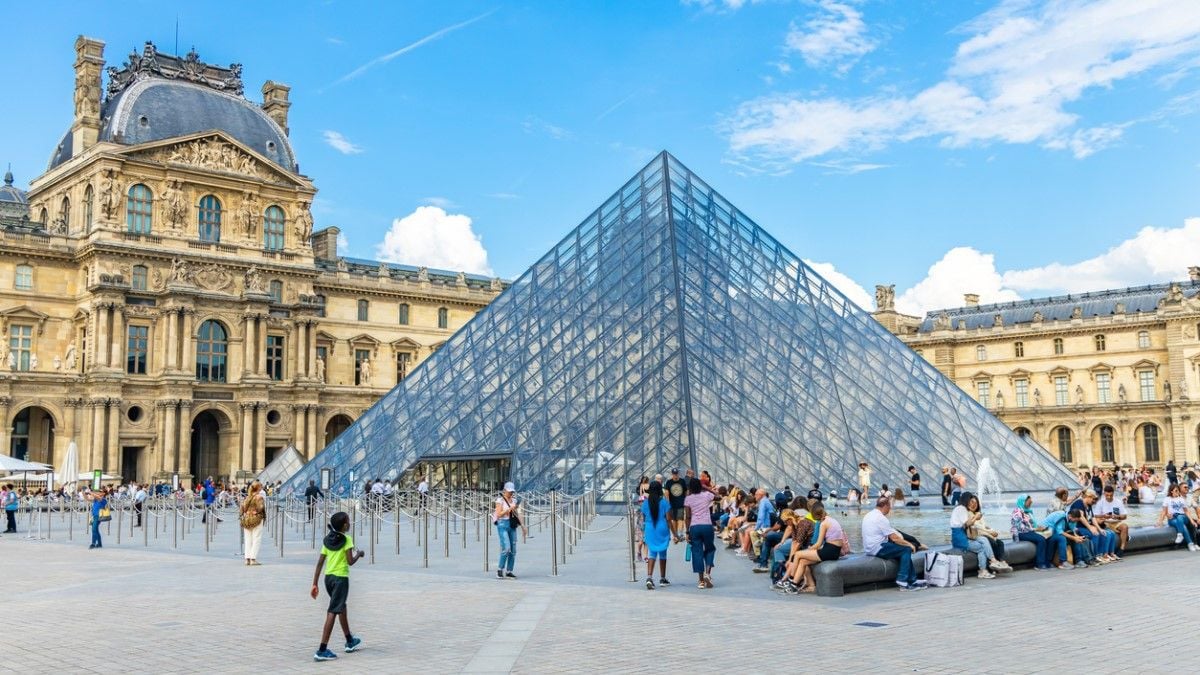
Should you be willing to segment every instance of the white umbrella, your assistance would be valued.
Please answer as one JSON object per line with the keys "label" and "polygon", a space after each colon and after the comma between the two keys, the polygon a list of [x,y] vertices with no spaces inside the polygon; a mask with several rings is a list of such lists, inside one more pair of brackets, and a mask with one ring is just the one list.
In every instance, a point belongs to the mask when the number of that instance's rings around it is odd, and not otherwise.
{"label": "white umbrella", "polygon": [[59,470],[57,474],[59,481],[68,492],[73,491],[76,479],[70,477],[75,477],[79,475],[78,462],[78,446],[73,439],[68,446],[67,451]]}
{"label": "white umbrella", "polygon": [[50,468],[48,465],[39,463],[24,461],[8,455],[0,455],[0,471],[17,472],[21,472],[44,471]]}

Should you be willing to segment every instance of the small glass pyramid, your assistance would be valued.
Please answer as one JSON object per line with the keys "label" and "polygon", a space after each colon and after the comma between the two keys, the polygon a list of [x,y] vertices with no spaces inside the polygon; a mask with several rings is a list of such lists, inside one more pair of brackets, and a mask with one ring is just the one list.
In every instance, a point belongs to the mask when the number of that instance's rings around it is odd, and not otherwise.
{"label": "small glass pyramid", "polygon": [[377,477],[392,480],[421,460],[510,456],[512,479],[520,490],[598,490],[599,501],[625,501],[643,474],[667,473],[673,467],[709,470],[715,482],[776,488],[816,483],[842,491],[857,483],[857,463],[870,462],[876,482],[907,486],[907,466],[915,465],[932,488],[942,465],[953,465],[973,479],[982,459],[989,458],[1002,490],[1041,490],[1073,484],[1074,476],[1039,446],[1016,435],[670,155],[664,151],[300,471],[284,486],[298,492],[325,467],[332,467],[336,492],[352,493],[356,481]]}

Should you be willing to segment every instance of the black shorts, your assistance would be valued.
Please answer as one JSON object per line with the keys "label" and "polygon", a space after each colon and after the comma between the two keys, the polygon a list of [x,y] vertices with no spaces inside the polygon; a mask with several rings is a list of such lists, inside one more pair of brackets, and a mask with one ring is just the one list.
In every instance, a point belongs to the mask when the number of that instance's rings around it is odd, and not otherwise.
{"label": "black shorts", "polygon": [[825,541],[817,553],[821,561],[830,561],[839,559],[841,555],[841,547]]}
{"label": "black shorts", "polygon": [[670,513],[671,519],[678,521],[683,521],[686,517],[686,511],[685,507],[679,507],[677,508],[671,508]]}
{"label": "black shorts", "polygon": [[325,575],[325,587],[330,599],[328,609],[328,613],[335,614],[341,614],[346,612],[349,588],[349,578],[331,575]]}

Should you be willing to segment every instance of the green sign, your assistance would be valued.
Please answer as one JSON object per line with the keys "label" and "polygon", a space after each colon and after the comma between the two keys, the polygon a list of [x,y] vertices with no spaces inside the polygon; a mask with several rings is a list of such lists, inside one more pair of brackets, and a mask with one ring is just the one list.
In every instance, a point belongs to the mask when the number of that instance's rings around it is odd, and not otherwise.
{"label": "green sign", "polygon": [[99,490],[101,487],[102,475],[102,470],[98,469],[93,471],[92,490]]}

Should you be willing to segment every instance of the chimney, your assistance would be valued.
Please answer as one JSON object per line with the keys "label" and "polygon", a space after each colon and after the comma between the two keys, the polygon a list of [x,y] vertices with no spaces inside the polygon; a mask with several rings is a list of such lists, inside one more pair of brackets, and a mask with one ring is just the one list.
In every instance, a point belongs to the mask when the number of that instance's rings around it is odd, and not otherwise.
{"label": "chimney", "polygon": [[100,128],[101,74],[104,64],[103,56],[104,42],[80,35],[74,43],[76,55],[74,66],[75,77],[74,92],[74,121],[71,129],[72,137],[72,154],[76,156],[97,142]]}
{"label": "chimney", "polygon": [[312,234],[312,245],[315,257],[322,260],[335,261],[338,259],[337,245],[337,240],[341,230],[337,226],[332,226],[316,232]]}
{"label": "chimney", "polygon": [[285,134],[289,134],[288,121],[288,110],[290,106],[289,96],[290,86],[272,81],[266,81],[262,88],[263,99],[262,108],[283,130]]}
{"label": "chimney", "polygon": [[1200,266],[1190,266],[1188,270],[1189,279],[1193,282],[1200,282]]}
{"label": "chimney", "polygon": [[968,293],[964,295],[964,303],[966,307],[977,307],[979,304],[979,295],[974,293]]}

